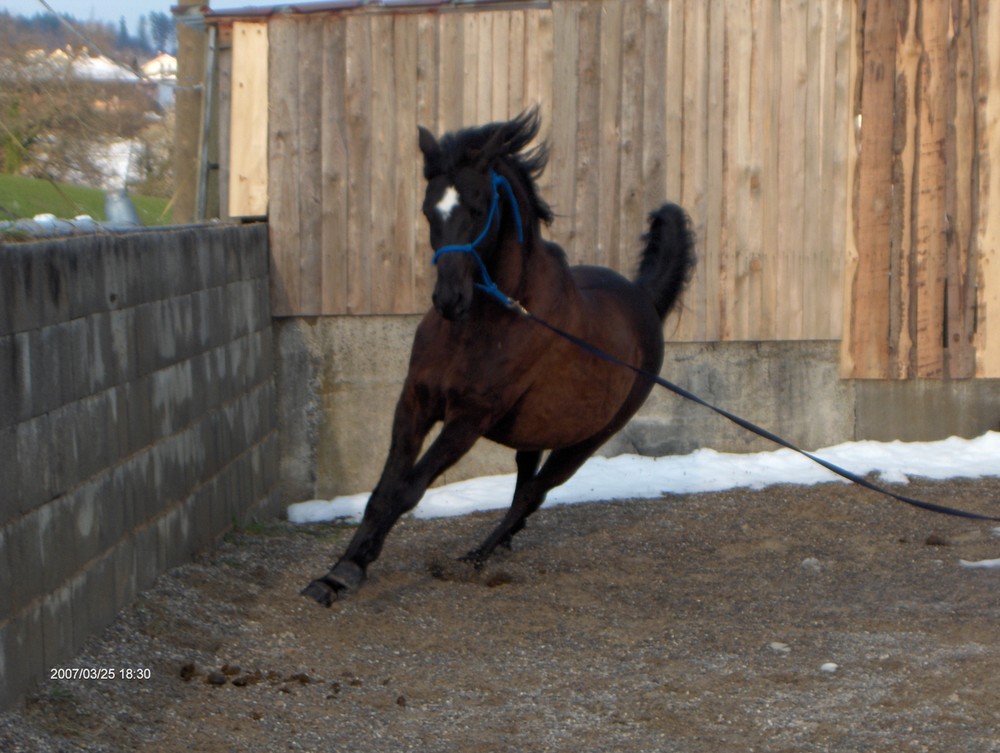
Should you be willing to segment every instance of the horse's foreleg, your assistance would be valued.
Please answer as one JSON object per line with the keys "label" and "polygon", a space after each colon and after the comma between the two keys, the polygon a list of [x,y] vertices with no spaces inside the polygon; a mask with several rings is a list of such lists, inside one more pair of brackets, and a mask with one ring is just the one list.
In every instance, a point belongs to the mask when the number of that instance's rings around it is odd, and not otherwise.
{"label": "horse's foreleg", "polygon": [[302,593],[329,607],[341,592],[357,589],[363,580],[369,565],[377,559],[388,533],[401,516],[417,505],[430,483],[465,454],[481,435],[480,427],[473,423],[464,421],[452,421],[443,426],[440,434],[416,464],[403,474],[389,473],[390,465],[398,469],[391,456],[383,476],[368,502],[360,525],[343,555],[327,574],[309,584]]}
{"label": "horse's foreleg", "polygon": [[526,519],[543,504],[548,491],[566,482],[604,441],[596,438],[570,447],[554,450],[539,471],[535,473],[540,454],[535,457],[530,476],[523,473],[520,457],[518,453],[518,478],[512,503],[506,515],[480,547],[468,553],[462,559],[473,563],[477,568],[481,568],[498,545],[510,546],[513,537],[525,527]]}

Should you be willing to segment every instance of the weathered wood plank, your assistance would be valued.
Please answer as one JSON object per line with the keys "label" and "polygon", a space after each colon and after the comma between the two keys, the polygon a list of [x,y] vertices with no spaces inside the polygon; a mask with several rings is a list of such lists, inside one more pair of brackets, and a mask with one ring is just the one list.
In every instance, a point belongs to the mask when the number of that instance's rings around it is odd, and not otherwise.
{"label": "weathered wood plank", "polygon": [[583,188],[589,198],[582,211],[593,211],[596,220],[596,243],[593,249],[593,261],[600,265],[615,267],[618,263],[618,253],[620,209],[620,114],[622,103],[622,25],[624,2],[604,3],[600,14],[598,36],[599,66],[596,72],[597,96],[596,180]]}
{"label": "weathered wood plank", "polygon": [[555,241],[567,247],[574,242],[575,231],[574,224],[576,201],[577,169],[580,159],[577,149],[577,137],[579,104],[578,97],[581,83],[577,75],[578,60],[580,56],[580,21],[583,5],[565,0],[553,0],[553,63],[552,118],[550,125],[552,136],[550,165],[548,171],[551,181],[550,202],[556,215],[551,231]]}
{"label": "weathered wood plank", "polygon": [[345,34],[347,55],[346,70],[346,94],[348,138],[349,143],[348,156],[350,186],[348,192],[348,214],[350,221],[348,232],[349,259],[348,264],[348,313],[374,313],[371,291],[372,273],[370,266],[371,252],[371,240],[372,141],[371,130],[373,94],[371,20],[369,16],[358,15],[345,18]]}
{"label": "weathered wood plank", "polygon": [[874,3],[867,6],[864,21],[863,57],[861,108],[862,116],[858,195],[857,263],[849,283],[851,287],[850,320],[847,327],[853,376],[861,378],[886,378],[889,372],[887,343],[889,332],[888,307],[869,304],[887,299],[890,269],[889,258],[892,181],[894,72],[896,51],[896,21],[891,4]]}
{"label": "weathered wood plank", "polygon": [[915,244],[913,289],[916,299],[915,333],[916,377],[938,378],[943,375],[943,346],[945,319],[945,286],[948,233],[945,197],[948,182],[954,180],[945,157],[948,122],[948,33],[950,9],[945,3],[927,3],[922,6],[920,36],[923,46],[917,81],[917,136],[916,175],[912,200],[916,207],[916,221],[913,230]]}
{"label": "weathered wood plank", "polygon": [[977,96],[977,112],[976,131],[979,160],[978,211],[975,238],[978,260],[978,299],[976,341],[976,377],[1000,378],[1000,212],[997,208],[1000,203],[1000,7],[995,4],[977,3],[978,15],[976,21],[977,55],[975,85]]}
{"label": "weathered wood plank", "polygon": [[[636,268],[640,237],[644,230],[644,216],[648,209],[644,204],[643,172],[644,76],[642,44],[644,40],[643,25],[645,13],[643,0],[633,0],[625,5],[622,22],[620,116],[619,137],[620,143],[619,158],[620,164],[618,222],[618,230],[610,240],[613,263],[616,269],[629,274]],[[650,75],[656,75],[656,71],[650,71]]]}
{"label": "weathered wood plank", "polygon": [[330,16],[324,20],[322,49],[323,65],[323,82],[321,92],[322,168],[322,314],[339,314],[347,311],[348,291],[348,228],[350,221],[348,214],[349,191],[346,95],[346,44],[345,23],[340,17]]}
{"label": "weathered wood plank", "polygon": [[780,178],[783,191],[778,213],[778,252],[776,270],[782,288],[775,300],[779,339],[798,339],[802,337],[803,299],[803,245],[804,241],[806,177],[805,172],[806,83],[808,79],[806,50],[808,6],[806,0],[782,5],[780,39],[780,70],[778,144]]}
{"label": "weathered wood plank", "polygon": [[639,145],[642,154],[641,195],[640,203],[647,213],[670,198],[666,183],[667,140],[666,131],[666,108],[668,80],[667,75],[667,5],[657,0],[645,0],[641,45],[643,80],[641,141]]}
{"label": "weathered wood plank", "polygon": [[233,216],[262,216],[268,213],[268,66],[269,28],[266,24],[234,22],[229,105],[229,142],[240,146],[229,151],[228,215]]}
{"label": "weathered wood plank", "polygon": [[401,15],[395,18],[393,29],[393,47],[391,51],[391,60],[394,67],[394,104],[390,114],[394,121],[395,143],[391,148],[396,175],[391,216],[383,209],[375,221],[388,225],[392,230],[392,246],[389,251],[396,274],[396,283],[390,295],[390,311],[401,315],[419,309],[416,287],[416,270],[421,260],[416,252],[416,221],[421,212],[418,191],[423,186],[417,179],[415,168],[419,163],[417,140],[418,108],[417,92],[418,88],[418,17],[413,15]]}
{"label": "weathered wood plank", "polygon": [[274,19],[269,26],[269,50],[268,125],[269,129],[268,158],[269,229],[272,267],[272,311],[277,316],[295,315],[301,312],[299,252],[300,247],[299,198],[300,185],[295,167],[298,163],[298,153],[301,143],[299,132],[297,65],[287,65],[284,61],[296,59],[299,23],[293,18]]}
{"label": "weathered wood plank", "polygon": [[321,24],[308,22],[304,19],[297,19],[299,48],[297,84],[298,88],[298,107],[296,116],[299,121],[298,135],[299,139],[297,174],[299,186],[298,217],[299,227],[299,311],[306,315],[318,315],[323,312],[322,299],[323,266],[322,261],[324,252],[322,212],[323,185],[322,166],[322,98],[319,93],[323,90],[323,28]]}
{"label": "weathered wood plank", "polygon": [[371,229],[370,266],[372,298],[371,303],[372,313],[392,313],[394,308],[393,297],[406,286],[406,277],[396,263],[393,230],[398,221],[398,215],[393,207],[396,196],[397,179],[396,134],[398,112],[397,101],[398,88],[395,79],[393,30],[397,17],[389,14],[379,15],[373,14],[370,19],[371,59],[371,79],[378,84],[372,88],[371,119],[371,154],[370,171],[379,179],[371,181],[371,199],[368,216],[359,218],[361,222],[368,221]]}

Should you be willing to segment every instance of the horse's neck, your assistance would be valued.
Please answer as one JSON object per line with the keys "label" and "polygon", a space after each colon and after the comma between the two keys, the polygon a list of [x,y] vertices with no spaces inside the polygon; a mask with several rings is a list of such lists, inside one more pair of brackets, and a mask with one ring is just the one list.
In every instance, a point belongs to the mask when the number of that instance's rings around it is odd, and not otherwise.
{"label": "horse's neck", "polygon": [[519,243],[513,235],[505,236],[505,247],[500,254],[501,264],[494,279],[501,291],[525,304],[542,299],[552,300],[563,297],[566,286],[573,283],[563,257],[543,240],[536,225],[531,231],[525,228],[525,244]]}

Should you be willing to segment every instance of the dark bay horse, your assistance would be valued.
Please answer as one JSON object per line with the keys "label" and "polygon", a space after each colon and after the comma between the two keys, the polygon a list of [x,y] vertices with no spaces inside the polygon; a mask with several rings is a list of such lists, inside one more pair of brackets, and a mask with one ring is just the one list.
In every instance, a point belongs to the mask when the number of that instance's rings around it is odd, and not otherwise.
{"label": "dark bay horse", "polygon": [[[547,164],[546,145],[527,148],[540,130],[537,109],[510,120],[450,133],[438,140],[424,128],[418,129],[427,186],[423,208],[438,269],[432,309],[423,317],[415,336],[408,373],[394,416],[391,447],[380,479],[367,504],[363,519],[342,557],[327,574],[311,582],[302,593],[325,605],[359,587],[395,522],[418,503],[428,486],[484,436],[516,450],[517,481],[511,507],[496,529],[464,558],[481,567],[498,545],[508,546],[529,515],[539,508],[549,490],[563,483],[638,410],[651,390],[651,381],[586,353],[504,304],[508,295],[537,317],[635,366],[657,374],[663,357],[662,323],[683,289],[695,260],[688,216],[676,205],[666,204],[652,213],[638,272],[634,283],[607,268],[568,265],[562,249],[541,237],[541,223],[550,224],[554,213],[538,194],[535,181]],[[443,423],[438,437],[421,456],[423,440],[436,422]]]}

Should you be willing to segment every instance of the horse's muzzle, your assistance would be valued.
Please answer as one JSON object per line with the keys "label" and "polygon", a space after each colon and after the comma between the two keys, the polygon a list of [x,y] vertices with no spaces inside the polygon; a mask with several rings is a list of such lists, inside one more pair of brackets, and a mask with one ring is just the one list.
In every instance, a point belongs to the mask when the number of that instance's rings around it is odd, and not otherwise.
{"label": "horse's muzzle", "polygon": [[432,298],[433,305],[440,315],[450,321],[462,320],[468,315],[473,301],[474,290],[473,277],[475,270],[470,257],[465,254],[449,255],[442,258],[437,265],[438,275]]}

